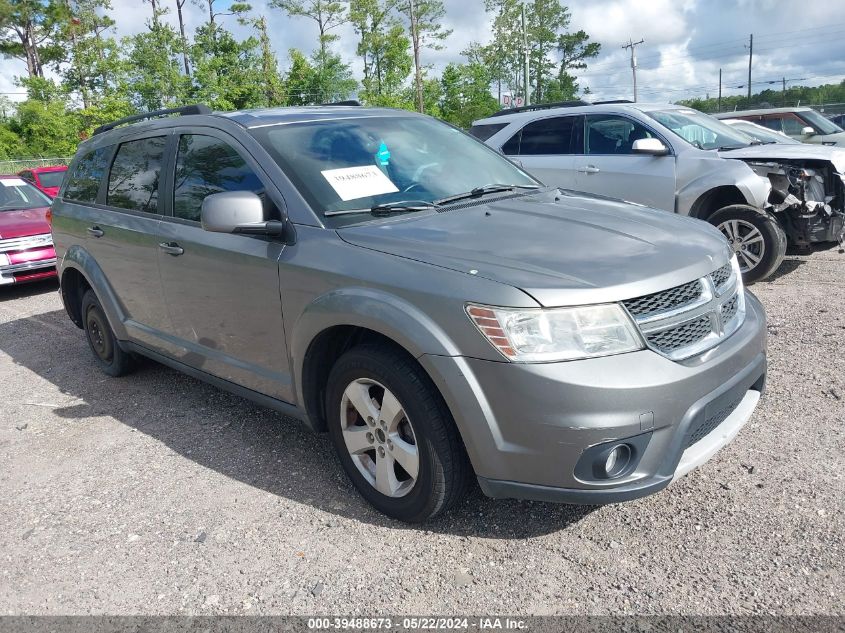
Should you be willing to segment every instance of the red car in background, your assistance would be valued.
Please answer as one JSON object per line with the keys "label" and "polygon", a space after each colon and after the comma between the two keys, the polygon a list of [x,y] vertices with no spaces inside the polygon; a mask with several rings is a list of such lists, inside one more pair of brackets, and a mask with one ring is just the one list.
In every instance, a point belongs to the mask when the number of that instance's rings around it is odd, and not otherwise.
{"label": "red car in background", "polygon": [[0,176],[0,285],[23,283],[56,277],[56,256],[53,244],[49,216],[51,200],[34,186],[17,176]]}
{"label": "red car in background", "polygon": [[67,170],[67,166],[55,166],[39,167],[23,170],[18,173],[19,176],[36,187],[51,198],[53,198],[57,195],[65,174]]}

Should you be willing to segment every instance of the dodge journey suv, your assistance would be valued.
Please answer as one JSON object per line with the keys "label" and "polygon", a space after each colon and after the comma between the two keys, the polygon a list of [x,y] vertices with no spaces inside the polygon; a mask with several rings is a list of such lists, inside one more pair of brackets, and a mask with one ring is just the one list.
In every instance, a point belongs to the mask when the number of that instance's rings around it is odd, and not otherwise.
{"label": "dodge journey suv", "polygon": [[220,113],[196,106],[132,117],[103,127],[81,145],[52,210],[63,302],[72,321],[83,329],[97,363],[111,376],[127,374],[139,354],[305,421],[314,430],[327,432],[352,483],[373,506],[396,519],[420,522],[457,503],[474,477],[487,495],[596,505],[652,494],[703,462],[734,437],[750,417],[762,392],[766,374],[764,313],[758,301],[744,289],[736,258],[719,230],[703,222],[605,198],[546,187],[504,157],[462,132],[428,117],[402,111],[339,105]]}

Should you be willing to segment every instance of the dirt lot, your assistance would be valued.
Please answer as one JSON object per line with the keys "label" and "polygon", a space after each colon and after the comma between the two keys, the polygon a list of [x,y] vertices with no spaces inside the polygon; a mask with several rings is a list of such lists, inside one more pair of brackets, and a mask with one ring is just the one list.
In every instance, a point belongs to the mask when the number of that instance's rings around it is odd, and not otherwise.
{"label": "dirt lot", "polygon": [[297,423],[150,362],[125,379],[106,378],[97,371],[82,334],[65,316],[53,285],[0,290],[0,558],[0,613],[63,614],[249,613],[253,614],[548,613],[845,613],[845,313],[845,255],[830,250],[788,257],[775,279],[752,287],[769,313],[770,367],[768,395],[738,439],[703,467],[657,495],[623,505],[585,508],[486,499],[477,491],[459,509],[423,528],[403,526],[372,511],[348,485],[325,437],[313,435]]}

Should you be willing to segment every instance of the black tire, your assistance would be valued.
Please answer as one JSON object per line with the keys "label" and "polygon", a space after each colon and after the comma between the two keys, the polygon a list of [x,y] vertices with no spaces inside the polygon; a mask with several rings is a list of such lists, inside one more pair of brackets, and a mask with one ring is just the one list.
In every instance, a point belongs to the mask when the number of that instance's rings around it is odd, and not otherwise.
{"label": "black tire", "polygon": [[[731,205],[718,210],[709,217],[708,221],[721,230],[726,237],[730,241],[733,235],[733,228],[729,221],[738,221],[740,230],[746,229],[750,231],[749,225],[758,231],[762,237],[763,251],[757,262],[751,265],[751,260],[741,248],[739,241],[731,244],[735,248],[743,274],[743,281],[749,284],[767,278],[779,267],[786,253],[787,239],[785,232],[776,218],[747,205]],[[747,253],[752,256],[758,253]]]}
{"label": "black tire", "polygon": [[[414,523],[423,522],[451,507],[465,496],[471,480],[471,468],[462,442],[452,417],[440,393],[422,368],[411,358],[386,346],[367,344],[350,349],[336,362],[329,376],[326,393],[326,408],[329,434],[345,471],[361,495],[382,513],[399,520]],[[419,461],[419,472],[409,492],[398,498],[382,494],[358,469],[344,439],[341,405],[345,389],[357,380],[375,381],[394,394],[411,424]]]}
{"label": "black tire", "polygon": [[135,367],[134,357],[120,347],[101,305],[93,291],[89,289],[84,293],[81,304],[81,311],[86,338],[97,362],[103,372],[111,376],[118,377],[131,372]]}

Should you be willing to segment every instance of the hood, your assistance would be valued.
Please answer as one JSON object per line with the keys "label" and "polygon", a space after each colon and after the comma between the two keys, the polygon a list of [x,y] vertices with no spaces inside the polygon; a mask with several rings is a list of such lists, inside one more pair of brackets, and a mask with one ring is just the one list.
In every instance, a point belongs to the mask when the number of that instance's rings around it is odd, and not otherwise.
{"label": "hood", "polygon": [[17,211],[0,211],[0,239],[7,239],[49,233],[51,232],[51,228],[46,219],[46,214],[48,207],[37,208]]}
{"label": "hood", "polygon": [[722,158],[762,161],[762,162],[782,160],[822,160],[831,162],[839,173],[845,173],[845,148],[815,144],[768,144],[766,145],[754,145],[734,150],[723,151],[719,153]]}
{"label": "hood", "polygon": [[546,307],[615,301],[652,293],[701,277],[726,263],[731,255],[724,237],[713,227],[701,221],[616,200],[572,192],[543,192],[517,198],[494,200],[487,203],[419,216],[406,215],[384,221],[337,230],[341,238],[352,244],[489,279],[522,289]]}

